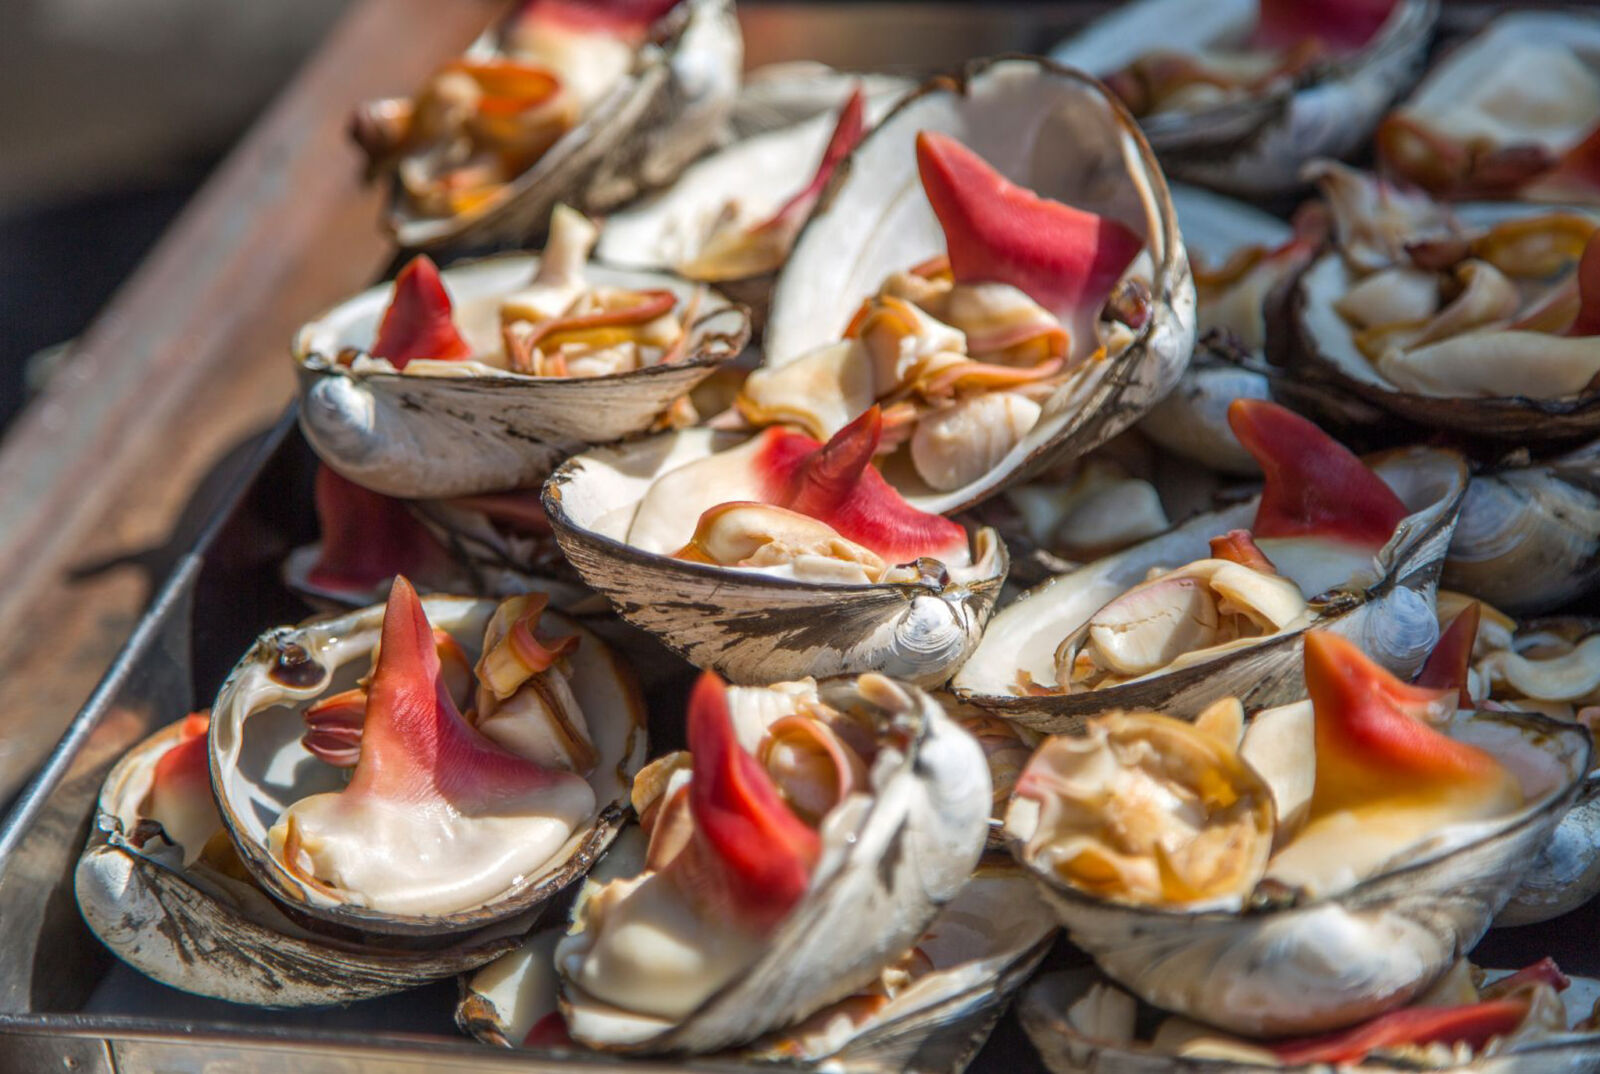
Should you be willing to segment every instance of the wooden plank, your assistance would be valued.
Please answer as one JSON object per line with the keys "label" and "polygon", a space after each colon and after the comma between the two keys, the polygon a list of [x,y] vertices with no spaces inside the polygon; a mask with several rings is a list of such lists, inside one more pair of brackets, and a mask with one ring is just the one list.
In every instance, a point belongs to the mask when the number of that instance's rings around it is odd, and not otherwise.
{"label": "wooden plank", "polygon": [[[464,46],[500,9],[492,0],[357,0],[317,53],[218,170],[139,270],[85,334],[62,371],[16,423],[0,448],[0,801],[16,789],[53,743],[131,629],[155,579],[140,568],[139,551],[165,546],[201,480],[244,438],[270,424],[292,396],[293,378],[286,345],[297,324],[371,279],[393,254],[378,225],[381,191],[361,186],[359,155],[344,134],[349,109],[360,99],[409,91],[434,67]],[[119,563],[83,576],[84,565]]]}

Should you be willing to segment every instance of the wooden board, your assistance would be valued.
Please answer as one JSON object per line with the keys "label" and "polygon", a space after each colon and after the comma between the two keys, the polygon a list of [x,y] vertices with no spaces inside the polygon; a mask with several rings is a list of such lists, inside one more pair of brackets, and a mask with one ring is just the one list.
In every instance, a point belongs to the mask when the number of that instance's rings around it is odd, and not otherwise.
{"label": "wooden board", "polygon": [[0,802],[11,795],[43,757],[127,636],[152,589],[189,541],[242,441],[271,424],[293,396],[293,377],[286,345],[296,325],[371,279],[393,255],[378,225],[381,191],[360,185],[360,155],[344,134],[350,107],[361,99],[410,91],[431,69],[466,45],[500,8],[489,0],[357,0],[313,58],[236,148],[80,341],[59,375],[19,418],[0,448]]}

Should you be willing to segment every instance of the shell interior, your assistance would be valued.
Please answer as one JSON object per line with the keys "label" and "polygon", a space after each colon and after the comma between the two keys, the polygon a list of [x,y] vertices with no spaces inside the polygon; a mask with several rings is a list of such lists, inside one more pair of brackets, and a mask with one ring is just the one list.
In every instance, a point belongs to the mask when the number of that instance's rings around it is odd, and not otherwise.
{"label": "shell interior", "polygon": [[1119,221],[1144,239],[1147,248],[1129,271],[1150,287],[1152,316],[1125,350],[1085,366],[1046,402],[1041,420],[987,474],[949,492],[934,492],[912,475],[893,475],[894,483],[912,504],[939,514],[973,504],[1058,456],[1082,454],[1124,428],[1174,384],[1193,347],[1194,293],[1164,178],[1136,127],[1095,81],[1042,60],[1000,59],[974,64],[961,85],[940,79],[904,100],[861,144],[836,174],[779,276],[765,333],[765,363],[777,368],[841,337],[860,302],[877,291],[887,277],[945,252],[944,235],[921,188],[912,144],[921,130],[954,136],[1011,180],[1036,192]]}
{"label": "shell interior", "polygon": [[[1103,709],[1149,707],[1146,691],[1182,675],[1215,678],[1218,660],[1194,665],[1187,672],[1161,673],[1097,691],[1044,698],[1019,698],[1019,672],[1045,687],[1055,683],[1055,650],[1063,639],[1109,601],[1143,579],[1152,567],[1171,568],[1209,556],[1209,538],[1252,525],[1257,500],[1195,517],[1160,536],[1046,582],[1025,593],[995,617],[973,655],[951,683],[957,694],[985,708],[1035,707],[1095,711]],[[1418,449],[1382,457],[1373,467],[1411,511],[1379,556],[1377,577],[1351,591],[1348,584],[1329,580],[1322,557],[1285,555],[1286,548],[1267,549],[1282,573],[1295,580],[1310,599],[1336,587],[1312,625],[1323,625],[1389,589],[1399,578],[1427,565],[1415,562],[1421,549],[1438,543],[1437,555],[1444,553],[1437,529],[1451,524],[1466,481],[1461,459],[1448,453]],[[1437,626],[1418,632],[1410,621],[1400,623],[1405,643],[1385,656],[1420,659],[1432,645]],[[1279,655],[1297,663],[1297,649],[1282,646],[1298,639],[1299,631],[1264,639],[1261,644],[1229,651],[1232,658],[1248,658],[1252,650],[1284,649]],[[1271,683],[1272,693],[1252,699],[1254,705],[1289,700]],[[1219,680],[1207,701],[1231,691]],[[1263,683],[1238,683],[1236,690]],[[1431,606],[1417,609],[1431,616]]]}
{"label": "shell interior", "polygon": [[[437,915],[395,915],[367,908],[302,882],[267,851],[268,831],[291,804],[312,794],[341,790],[344,773],[315,759],[302,744],[303,710],[318,698],[351,688],[370,668],[370,653],[377,642],[385,609],[379,606],[266,634],[234,670],[219,695],[210,735],[212,778],[221,813],[242,859],[268,892],[316,918],[365,931],[419,937],[436,936],[482,926],[529,910],[582,872],[616,832],[634,772],[644,759],[643,705],[618,659],[585,629],[565,618],[547,613],[549,629],[578,634],[584,640],[572,654],[572,690],[587,719],[599,761],[589,778],[599,810],[589,823],[576,829],[558,852],[506,892],[484,904]],[[423,598],[430,623],[452,635],[473,661],[479,656],[484,630],[497,602],[453,597]],[[308,657],[299,680],[276,671],[285,651]]]}

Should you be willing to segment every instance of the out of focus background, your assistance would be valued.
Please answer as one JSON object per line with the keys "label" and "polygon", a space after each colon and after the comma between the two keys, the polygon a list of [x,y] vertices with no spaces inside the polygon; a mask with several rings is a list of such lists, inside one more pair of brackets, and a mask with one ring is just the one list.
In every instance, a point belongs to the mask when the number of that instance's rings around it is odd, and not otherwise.
{"label": "out of focus background", "polygon": [[136,264],[231,144],[286,81],[343,12],[345,0],[273,0],[261,4],[226,0],[6,0],[0,7],[0,263],[0,427],[21,407],[29,379],[36,383],[49,373],[60,344],[77,334]]}

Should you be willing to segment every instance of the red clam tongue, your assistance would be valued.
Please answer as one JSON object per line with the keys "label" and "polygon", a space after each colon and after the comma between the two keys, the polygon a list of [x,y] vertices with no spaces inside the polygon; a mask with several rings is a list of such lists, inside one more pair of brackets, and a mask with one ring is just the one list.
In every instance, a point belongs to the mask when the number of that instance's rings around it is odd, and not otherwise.
{"label": "red clam tongue", "polygon": [[703,673],[690,698],[687,735],[694,773],[690,785],[690,808],[694,820],[693,863],[685,876],[708,889],[699,892],[744,920],[761,927],[774,927],[804,895],[821,848],[818,836],[792,813],[763,767],[741,747],[735,735],[723,682],[712,672]]}
{"label": "red clam tongue", "polygon": [[1564,334],[1569,337],[1587,337],[1600,335],[1600,229],[1588,239],[1577,268],[1577,285],[1579,296],[1579,311],[1574,321]]}
{"label": "red clam tongue", "polygon": [[414,359],[456,360],[471,357],[471,348],[455,328],[452,316],[452,304],[435,265],[426,255],[418,255],[404,267],[396,278],[392,298],[383,316],[376,339],[369,351],[373,357],[388,359],[395,368],[402,370]]}
{"label": "red clam tongue", "polygon": [[527,0],[517,17],[521,21],[546,20],[593,32],[607,32],[623,37],[639,37],[655,22],[677,6],[679,0]]}
{"label": "red clam tongue", "polygon": [[1407,1045],[1444,1044],[1465,1044],[1477,1052],[1493,1038],[1508,1035],[1523,1022],[1531,1006],[1526,998],[1493,1000],[1455,1007],[1415,1007],[1394,1011],[1347,1030],[1308,1039],[1279,1042],[1268,1047],[1284,1065],[1357,1063],[1373,1051]]}
{"label": "red clam tongue", "polygon": [[1079,314],[1097,315],[1125,270],[1144,246],[1140,237],[1119,222],[1045,198],[1011,182],[970,149],[948,135],[924,130],[917,135],[916,152],[922,186],[945,234],[951,269],[956,282],[995,282],[1013,285],[1058,317],[1075,322]]}
{"label": "red clam tongue", "polygon": [[1290,48],[1308,39],[1314,39],[1336,51],[1352,51],[1366,45],[1388,19],[1398,0],[1260,0],[1259,19],[1253,41],[1258,46],[1277,49]]}
{"label": "red clam tongue", "polygon": [[333,591],[367,591],[398,574],[425,576],[444,568],[447,554],[401,501],[371,491],[348,480],[326,466],[319,466],[315,481],[315,508],[321,533],[320,556],[306,578],[313,587]]}
{"label": "red clam tongue", "polygon": [[426,809],[430,802],[468,816],[492,816],[508,802],[514,802],[546,786],[579,777],[546,768],[503,749],[470,726],[457,709],[443,677],[432,626],[414,589],[404,576],[395,578],[385,612],[378,660],[371,679],[357,765],[343,794],[415,803]]}
{"label": "red clam tongue", "polygon": [[806,215],[839,165],[853,150],[865,133],[864,93],[858,84],[844,104],[816,172],[808,185],[797,193],[766,221],[754,230],[761,231],[799,222],[796,218]]}
{"label": "red clam tongue", "polygon": [[908,504],[871,463],[881,439],[883,423],[880,407],[874,405],[822,445],[802,434],[775,429],[757,458],[766,502],[804,514],[828,524],[842,536],[869,549],[891,563],[906,563],[923,556],[945,559],[966,552],[967,536],[963,527],[941,516],[925,513]]}
{"label": "red clam tongue", "polygon": [[1413,682],[1423,688],[1457,692],[1460,708],[1475,708],[1469,689],[1468,675],[1481,616],[1481,605],[1475,601],[1470,603],[1455,617],[1444,631]]}
{"label": "red clam tongue", "polygon": [[1228,421],[1235,436],[1256,460],[1264,472],[1264,486],[1252,531],[1254,538],[1323,537],[1378,550],[1386,543],[1408,510],[1393,490],[1350,451],[1310,421],[1272,402],[1238,398],[1229,406]]}
{"label": "red clam tongue", "polygon": [[1474,746],[1445,736],[1430,725],[1429,718],[1452,693],[1403,683],[1342,637],[1314,630],[1305,637],[1305,680],[1315,713],[1316,782],[1312,803],[1313,817],[1347,809],[1357,809],[1390,799],[1398,801],[1440,800],[1463,795],[1486,801],[1511,778],[1493,756]]}

